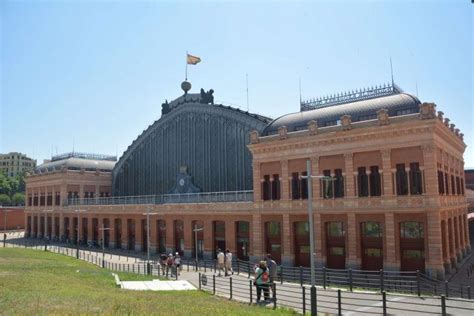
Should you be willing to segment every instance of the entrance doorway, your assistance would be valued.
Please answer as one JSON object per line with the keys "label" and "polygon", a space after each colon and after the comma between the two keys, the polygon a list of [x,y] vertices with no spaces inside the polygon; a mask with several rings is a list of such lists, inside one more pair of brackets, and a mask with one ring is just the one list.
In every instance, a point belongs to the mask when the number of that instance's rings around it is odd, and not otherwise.
{"label": "entrance doorway", "polygon": [[362,270],[377,270],[383,269],[383,238],[382,225],[378,222],[370,221],[360,223],[361,231],[361,248],[362,266]]}
{"label": "entrance doorway", "polygon": [[272,257],[279,265],[281,262],[281,225],[279,221],[265,222],[265,247],[266,253],[270,253]]}
{"label": "entrance doorway", "polygon": [[243,221],[239,221],[237,222],[236,223],[236,236],[237,248],[236,246],[237,253],[237,257],[238,259],[248,261],[249,259],[249,254],[248,256],[249,248],[249,222]]}
{"label": "entrance doorway", "polygon": [[310,248],[309,227],[309,223],[306,221],[302,221],[293,223],[294,233],[295,262],[295,266],[299,266],[308,267],[310,266]]}
{"label": "entrance doorway", "polygon": [[410,222],[400,222],[400,237],[401,271],[414,271],[418,270],[424,273],[425,271],[424,237],[424,226],[422,222],[408,221]]}
{"label": "entrance doorway", "polygon": [[345,269],[345,237],[344,222],[326,222],[326,245],[327,267],[333,269]]}

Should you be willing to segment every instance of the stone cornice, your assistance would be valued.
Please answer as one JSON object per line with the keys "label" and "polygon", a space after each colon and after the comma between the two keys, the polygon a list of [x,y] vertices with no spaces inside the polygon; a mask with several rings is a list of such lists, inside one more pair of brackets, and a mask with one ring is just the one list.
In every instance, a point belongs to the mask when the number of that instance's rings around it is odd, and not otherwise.
{"label": "stone cornice", "polygon": [[[390,148],[414,146],[418,146],[424,143],[431,143],[436,119],[429,120],[413,120],[401,123],[382,126],[372,126],[364,128],[353,129],[350,131],[340,131],[322,134],[312,135],[301,132],[288,133],[288,139],[284,140],[261,141],[260,143],[249,145],[255,160],[259,160],[263,156],[268,153],[286,151],[290,154],[296,156],[296,153],[303,154],[317,154],[321,155],[325,153],[337,154],[352,151],[356,152],[360,151],[379,150],[387,146],[386,140],[390,139]],[[403,137],[409,135],[417,135],[409,146],[405,137]]]}

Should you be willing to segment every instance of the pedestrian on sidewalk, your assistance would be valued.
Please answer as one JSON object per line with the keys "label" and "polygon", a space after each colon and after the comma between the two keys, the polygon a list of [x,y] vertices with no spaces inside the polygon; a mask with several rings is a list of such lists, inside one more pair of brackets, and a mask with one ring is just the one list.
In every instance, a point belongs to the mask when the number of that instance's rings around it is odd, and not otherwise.
{"label": "pedestrian on sidewalk", "polygon": [[231,273],[233,274],[232,263],[232,254],[229,249],[226,249],[225,260],[225,275],[228,276],[230,272]]}
{"label": "pedestrian on sidewalk", "polygon": [[167,261],[167,267],[166,276],[168,276],[170,271],[171,271],[171,275],[173,274],[173,270],[172,267],[173,269],[174,259],[172,254],[171,252],[168,256]]}
{"label": "pedestrian on sidewalk", "polygon": [[257,303],[259,303],[261,298],[261,294],[263,290],[265,302],[269,299],[269,270],[268,270],[266,262],[262,260],[259,264],[257,268],[255,270],[255,276],[254,285],[256,286],[257,296]]}
{"label": "pedestrian on sidewalk", "polygon": [[269,273],[269,287],[271,287],[272,288],[272,292],[273,294],[273,286],[275,281],[277,270],[277,264],[272,258],[271,254],[267,254],[265,260],[266,258],[267,269],[268,267]]}
{"label": "pedestrian on sidewalk", "polygon": [[178,251],[177,253],[176,251],[174,259],[174,264],[176,268],[176,275],[179,275],[179,272],[181,272],[181,258]]}
{"label": "pedestrian on sidewalk", "polygon": [[218,276],[222,276],[222,274],[221,274],[225,267],[225,256],[221,249],[218,249],[217,252],[217,259],[218,271]]}

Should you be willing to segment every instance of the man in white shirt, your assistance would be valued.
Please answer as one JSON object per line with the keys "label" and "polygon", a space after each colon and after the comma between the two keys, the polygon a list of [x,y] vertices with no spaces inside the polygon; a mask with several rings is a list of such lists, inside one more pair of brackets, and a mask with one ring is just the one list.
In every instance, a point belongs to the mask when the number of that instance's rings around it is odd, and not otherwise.
{"label": "man in white shirt", "polygon": [[228,276],[230,272],[233,274],[232,263],[232,254],[229,249],[226,249],[225,260],[225,275]]}
{"label": "man in white shirt", "polygon": [[224,270],[225,264],[225,256],[221,249],[218,249],[217,252],[217,261],[219,273],[218,276],[222,276],[221,275],[222,270]]}

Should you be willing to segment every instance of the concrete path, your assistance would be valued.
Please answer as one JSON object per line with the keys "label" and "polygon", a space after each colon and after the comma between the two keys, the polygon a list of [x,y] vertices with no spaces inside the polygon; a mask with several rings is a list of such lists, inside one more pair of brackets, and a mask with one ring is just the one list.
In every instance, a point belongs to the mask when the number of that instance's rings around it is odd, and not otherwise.
{"label": "concrete path", "polygon": [[185,280],[171,281],[162,281],[157,279],[150,281],[121,281],[121,288],[129,290],[139,290],[143,291],[147,290],[156,291],[175,291],[192,290],[196,290],[196,287],[192,285],[192,284]]}

